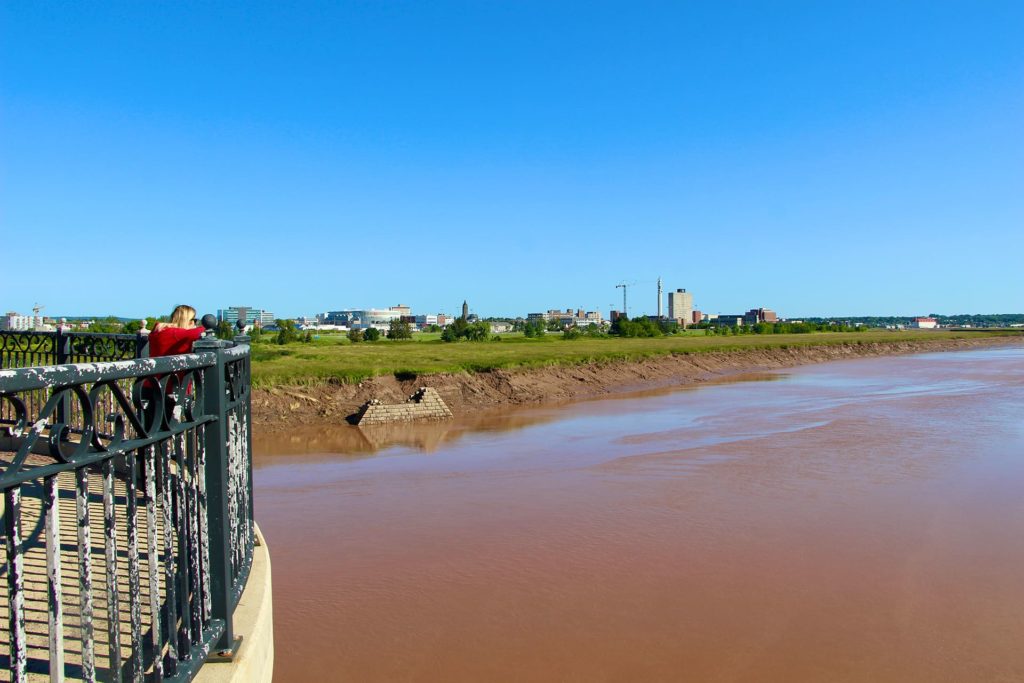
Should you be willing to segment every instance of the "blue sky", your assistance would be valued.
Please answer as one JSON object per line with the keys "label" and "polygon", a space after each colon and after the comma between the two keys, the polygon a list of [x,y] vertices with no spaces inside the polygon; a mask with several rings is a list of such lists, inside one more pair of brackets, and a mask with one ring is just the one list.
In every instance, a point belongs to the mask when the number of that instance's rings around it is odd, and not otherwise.
{"label": "blue sky", "polygon": [[0,230],[3,269],[0,308],[27,312],[36,301],[53,314],[154,315],[185,301],[206,312],[229,305],[263,306],[288,317],[341,308],[409,304],[418,312],[456,311],[465,298],[480,315],[513,315],[551,308],[607,308],[622,301],[616,282],[631,281],[630,314],[655,311],[655,279],[694,292],[696,306],[711,313],[769,306],[788,316],[1024,311],[1024,2],[621,2],[69,3],[8,1],[0,4]]}

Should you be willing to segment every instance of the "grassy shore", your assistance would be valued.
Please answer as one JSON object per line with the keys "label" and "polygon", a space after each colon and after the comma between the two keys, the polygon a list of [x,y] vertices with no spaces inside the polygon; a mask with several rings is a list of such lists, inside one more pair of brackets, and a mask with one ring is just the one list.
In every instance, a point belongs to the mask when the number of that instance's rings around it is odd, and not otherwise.
{"label": "grassy shore", "polygon": [[383,341],[355,344],[340,336],[324,336],[311,343],[279,346],[271,343],[261,343],[254,346],[253,381],[255,386],[296,385],[357,382],[374,376],[393,375],[401,379],[428,374],[578,364],[614,360],[640,359],[663,355],[842,344],[921,343],[954,339],[972,339],[1001,336],[1024,337],[1020,331],[871,330],[857,333],[827,333],[775,335],[708,336],[687,334],[657,338],[585,338],[564,341],[558,334],[530,340],[519,335],[503,335],[499,342],[445,343],[436,338],[424,337],[414,341]]}

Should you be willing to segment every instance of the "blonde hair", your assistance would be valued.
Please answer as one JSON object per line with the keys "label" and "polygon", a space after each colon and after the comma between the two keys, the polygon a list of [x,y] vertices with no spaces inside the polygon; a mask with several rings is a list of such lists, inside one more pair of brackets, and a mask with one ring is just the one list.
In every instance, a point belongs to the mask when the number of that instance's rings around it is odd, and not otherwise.
{"label": "blonde hair", "polygon": [[173,326],[186,328],[191,326],[196,317],[196,312],[194,308],[186,305],[177,305],[171,314],[169,324]]}

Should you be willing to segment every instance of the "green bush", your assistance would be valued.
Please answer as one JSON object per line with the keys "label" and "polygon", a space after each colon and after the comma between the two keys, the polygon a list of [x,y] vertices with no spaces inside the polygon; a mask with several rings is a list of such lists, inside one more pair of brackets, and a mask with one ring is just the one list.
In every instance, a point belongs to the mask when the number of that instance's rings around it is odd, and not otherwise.
{"label": "green bush", "polygon": [[523,326],[523,333],[525,337],[532,338],[542,337],[546,332],[546,327],[542,321],[531,321],[525,323]]}
{"label": "green bush", "polygon": [[277,344],[282,345],[294,342],[300,339],[293,320],[278,319],[276,323],[279,329],[276,340]]}
{"label": "green bush", "polygon": [[389,325],[389,329],[386,335],[388,339],[396,340],[403,339],[411,339],[412,335],[411,328],[408,322],[404,322],[399,320],[392,320]]}
{"label": "green bush", "polygon": [[471,341],[487,341],[490,337],[490,325],[486,322],[469,323],[465,320],[460,318],[456,320],[445,328],[441,336],[442,341],[447,342],[454,342],[462,340]]}

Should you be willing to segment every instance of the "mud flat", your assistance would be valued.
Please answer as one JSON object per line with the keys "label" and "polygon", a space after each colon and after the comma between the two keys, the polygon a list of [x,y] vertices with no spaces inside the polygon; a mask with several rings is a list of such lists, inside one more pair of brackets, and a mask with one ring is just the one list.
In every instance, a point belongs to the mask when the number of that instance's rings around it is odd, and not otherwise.
{"label": "mud flat", "polygon": [[375,399],[388,403],[399,403],[420,387],[433,387],[456,416],[481,408],[569,401],[633,391],[714,381],[730,375],[854,358],[969,349],[1024,344],[1020,337],[873,342],[766,348],[721,352],[678,353],[637,360],[604,362],[523,369],[424,375],[405,380],[390,376],[377,377],[354,384],[314,386],[282,386],[253,390],[253,420],[262,429],[274,430],[296,425],[337,424],[350,419],[366,401]]}

